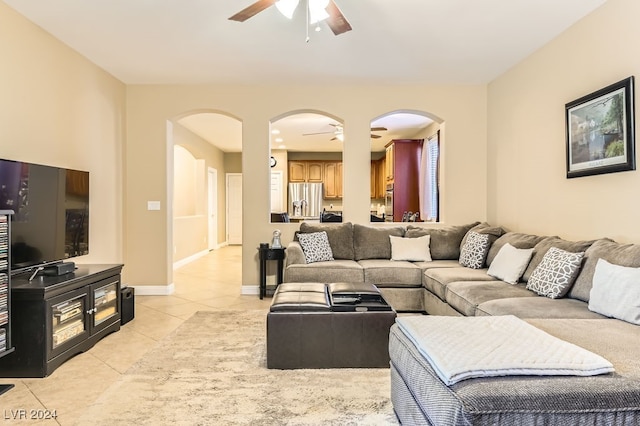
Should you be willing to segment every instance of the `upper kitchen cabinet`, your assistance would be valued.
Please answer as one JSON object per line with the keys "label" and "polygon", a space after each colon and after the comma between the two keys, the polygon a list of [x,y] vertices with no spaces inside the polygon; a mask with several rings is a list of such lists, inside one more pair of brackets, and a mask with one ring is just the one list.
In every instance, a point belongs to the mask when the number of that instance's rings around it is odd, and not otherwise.
{"label": "upper kitchen cabinet", "polygon": [[375,160],[371,160],[371,168],[370,177],[371,181],[370,186],[370,198],[375,199],[381,199],[385,197],[386,183],[387,181],[385,169],[385,157]]}
{"label": "upper kitchen cabinet", "polygon": [[338,161],[328,161],[324,163],[324,198],[342,198],[343,192],[343,187],[342,183],[343,175],[343,163]]}
{"label": "upper kitchen cabinet", "polygon": [[294,182],[299,183],[299,182],[322,183],[324,175],[324,166],[323,162],[317,161],[289,161],[289,182]]}
{"label": "upper kitchen cabinet", "polygon": [[395,166],[394,153],[394,144],[393,142],[385,147],[385,163],[384,161],[385,169],[385,180],[390,183],[392,183],[394,179],[394,170]]}

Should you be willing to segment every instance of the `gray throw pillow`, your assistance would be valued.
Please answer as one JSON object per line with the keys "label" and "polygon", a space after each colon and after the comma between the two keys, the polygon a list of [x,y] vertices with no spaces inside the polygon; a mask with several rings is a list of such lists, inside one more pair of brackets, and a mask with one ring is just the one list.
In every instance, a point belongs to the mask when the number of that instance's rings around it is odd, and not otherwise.
{"label": "gray throw pillow", "polygon": [[300,232],[297,234],[303,233],[320,232],[325,231],[326,233],[335,259],[343,259],[354,260],[353,229],[353,224],[349,222],[338,224],[340,223],[326,223],[326,224],[302,222],[300,225]]}
{"label": "gray throw pillow", "polygon": [[552,236],[550,237],[546,237],[536,244],[534,248],[534,254],[522,278],[523,282],[528,282],[529,278],[537,266],[539,265],[547,251],[552,247],[556,247],[563,250],[574,253],[584,252],[592,245],[594,241],[569,241],[556,236]]}
{"label": "gray throw pillow", "polygon": [[545,296],[553,299],[565,296],[573,284],[578,273],[584,253],[572,253],[555,247],[551,247],[544,256],[540,263],[533,272],[527,284],[526,288],[542,296]]}
{"label": "gray throw pillow", "polygon": [[323,261],[330,261],[334,260],[333,254],[328,239],[326,231],[310,233],[302,233],[298,235],[299,241],[305,256],[306,263],[311,263]]}
{"label": "gray throw pillow", "polygon": [[460,265],[474,269],[479,269],[483,268],[489,247],[489,234],[480,234],[474,231],[470,231],[462,248],[459,261]]}
{"label": "gray throw pillow", "polygon": [[493,243],[500,237],[505,233],[504,229],[498,226],[492,226],[485,222],[483,222],[471,228],[463,238],[461,244],[461,249],[465,244],[470,232],[475,232],[481,234],[488,234],[488,247],[490,248]]}

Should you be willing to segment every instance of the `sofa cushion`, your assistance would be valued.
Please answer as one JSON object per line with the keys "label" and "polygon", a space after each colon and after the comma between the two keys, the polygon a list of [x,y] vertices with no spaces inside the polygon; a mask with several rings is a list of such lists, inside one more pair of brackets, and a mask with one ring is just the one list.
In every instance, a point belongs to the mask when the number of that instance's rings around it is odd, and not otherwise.
{"label": "sofa cushion", "polygon": [[360,282],[364,281],[364,275],[362,267],[356,261],[350,260],[333,260],[335,261],[319,262],[307,264],[291,264],[286,267],[284,273],[284,282],[322,282],[327,283],[331,282],[344,281]]}
{"label": "sofa cushion", "polygon": [[462,267],[455,268],[437,268],[425,270],[423,274],[423,286],[442,300],[446,301],[446,288],[448,284],[457,281],[492,281],[496,279],[486,274],[487,269],[474,269]]}
{"label": "sofa cushion", "polygon": [[534,254],[522,278],[524,282],[528,282],[529,278],[537,266],[539,265],[549,248],[556,247],[569,252],[575,253],[580,252],[584,252],[592,245],[594,241],[570,241],[562,239],[556,236],[546,237],[536,244],[534,248]]}
{"label": "sofa cushion", "polygon": [[430,252],[433,260],[459,260],[461,243],[463,238],[469,230],[481,222],[475,222],[467,225],[453,226],[448,226],[440,228],[429,228],[422,226],[408,225],[404,236],[407,238],[414,238],[426,235],[430,235]]}
{"label": "sofa cushion", "polygon": [[324,231],[327,232],[327,236],[335,259],[347,259],[354,260],[353,233],[353,225],[349,222],[339,224],[335,223],[325,224],[302,222],[300,225],[300,233],[307,233]]}
{"label": "sofa cushion", "polygon": [[500,251],[503,246],[507,243],[518,249],[529,249],[535,247],[537,243],[544,239],[544,237],[535,235],[513,232],[507,232],[495,240],[495,241],[491,246],[486,260],[487,266],[491,265],[494,259]]}
{"label": "sofa cushion", "polygon": [[476,310],[476,315],[514,315],[521,318],[562,318],[585,319],[601,319],[606,317],[590,311],[585,303],[579,300],[566,298],[558,299],[553,299],[538,296],[536,297],[523,297],[499,299],[492,300],[479,304]]}
{"label": "sofa cushion", "polygon": [[555,247],[551,247],[544,256],[541,262],[533,272],[527,284],[527,288],[542,296],[553,298],[560,298],[565,296],[573,284],[579,271],[584,253],[583,252],[573,253]]}
{"label": "sofa cushion", "polygon": [[455,260],[435,260],[424,262],[412,262],[424,271],[424,270],[436,268],[459,268],[460,265],[457,259]]}
{"label": "sofa cushion", "polygon": [[353,242],[355,254],[355,260],[372,259],[391,259],[391,245],[389,236],[403,237],[404,233],[404,227],[374,227],[356,224],[353,226]]}
{"label": "sofa cushion", "polygon": [[478,282],[470,281],[461,281],[449,283],[445,291],[446,302],[455,309],[466,316],[475,316],[477,306],[486,301],[504,298],[523,297],[537,297],[536,295],[525,288],[524,284],[510,285],[498,280],[492,281],[482,281]]}
{"label": "sofa cushion", "polygon": [[463,266],[475,269],[479,269],[484,267],[486,256],[488,252],[490,243],[488,234],[482,234],[472,231],[467,234],[467,239],[461,248],[461,252],[459,262]]}
{"label": "sofa cushion", "polygon": [[330,261],[334,260],[333,253],[327,237],[327,233],[324,231],[321,232],[303,233],[299,235],[299,242],[305,255],[306,263],[311,263],[323,261]]}
{"label": "sofa cushion", "polygon": [[568,294],[569,297],[588,302],[590,293],[592,287],[593,277],[598,258],[602,258],[613,264],[631,267],[640,267],[640,245],[634,244],[623,244],[617,243],[609,239],[601,239],[594,242],[585,252],[585,258],[583,265],[574,285]]}
{"label": "sofa cushion", "polygon": [[629,342],[640,342],[640,327],[626,322],[613,319],[527,319],[526,321],[539,328],[557,337],[587,349],[604,357],[612,363],[616,371],[615,375],[627,377],[636,380],[640,380],[640,359],[637,346]]}
{"label": "sofa cushion", "polygon": [[402,260],[407,261],[431,261],[430,251],[429,247],[430,243],[430,236],[428,235],[416,238],[408,238],[392,236],[389,236],[391,245],[391,260],[398,261]]}
{"label": "sofa cushion", "polygon": [[364,281],[375,285],[378,287],[421,287],[422,283],[422,270],[411,262],[405,261],[394,261],[387,259],[366,259],[358,261],[364,272]]}
{"label": "sofa cushion", "polygon": [[623,320],[640,326],[640,268],[625,267],[612,264],[603,259],[599,259],[596,265],[588,308],[592,311],[611,317]]}
{"label": "sofa cushion", "polygon": [[516,248],[509,243],[505,243],[502,247],[487,271],[488,274],[509,284],[517,284],[522,274],[526,268],[533,253],[533,248],[522,249]]}

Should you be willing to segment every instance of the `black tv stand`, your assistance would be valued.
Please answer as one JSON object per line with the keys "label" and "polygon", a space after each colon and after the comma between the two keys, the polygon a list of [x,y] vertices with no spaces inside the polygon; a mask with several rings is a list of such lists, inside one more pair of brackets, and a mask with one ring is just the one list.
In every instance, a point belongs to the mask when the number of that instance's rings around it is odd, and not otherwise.
{"label": "black tv stand", "polygon": [[46,377],[64,362],[75,355],[88,350],[105,336],[120,329],[120,276],[123,265],[119,264],[110,265],[80,265],[73,273],[57,276],[38,275],[30,281],[28,272],[13,277],[11,290],[13,319],[12,320],[14,352],[0,358],[0,377]]}

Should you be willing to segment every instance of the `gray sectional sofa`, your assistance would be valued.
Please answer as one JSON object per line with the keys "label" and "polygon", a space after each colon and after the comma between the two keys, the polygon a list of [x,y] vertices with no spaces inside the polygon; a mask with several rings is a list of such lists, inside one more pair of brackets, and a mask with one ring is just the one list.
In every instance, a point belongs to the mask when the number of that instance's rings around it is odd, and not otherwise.
{"label": "gray sectional sofa", "polygon": [[468,231],[479,223],[428,230],[431,237],[431,256],[433,260],[429,262],[391,261],[391,249],[390,236],[413,238],[425,235],[425,228],[410,225],[406,227],[398,226],[374,227],[350,223],[334,224],[318,224],[301,222],[300,232],[307,233],[326,231],[335,260],[322,262],[306,263],[304,253],[298,241],[294,240],[287,245],[284,275],[284,282],[369,282],[375,284],[381,291],[388,302],[398,311],[425,311],[424,270],[434,268],[460,267],[458,260],[462,240]]}
{"label": "gray sectional sofa", "polygon": [[[640,268],[640,245],[618,243],[606,238],[590,241],[568,241],[555,236],[542,236],[506,231],[501,228],[479,223],[441,228],[420,227],[416,225],[376,227],[346,223],[339,225],[301,224],[299,232],[314,232],[325,230],[336,260],[307,264],[300,244],[295,241],[288,245],[284,277],[287,282],[367,281],[377,285],[390,304],[398,311],[426,311],[429,315],[450,316],[481,316],[514,315],[552,335],[603,356],[614,365],[615,373],[593,378],[521,378],[515,377],[466,380],[449,388],[436,379],[432,369],[409,339],[393,326],[390,339],[392,401],[399,420],[409,424],[495,424],[503,422],[541,424],[640,424],[640,325],[640,279],[629,295],[635,299],[634,319],[625,321],[601,314],[588,309],[598,259],[622,266]],[[532,276],[552,247],[571,253],[584,253],[573,280],[560,297],[550,298],[527,289]],[[488,274],[490,266],[507,243],[516,249],[532,249],[532,255],[517,284],[510,284]],[[431,262],[391,261],[390,235],[415,238],[430,234]],[[460,265],[461,250],[471,231],[489,236],[490,247],[482,268],[474,269]]]}

